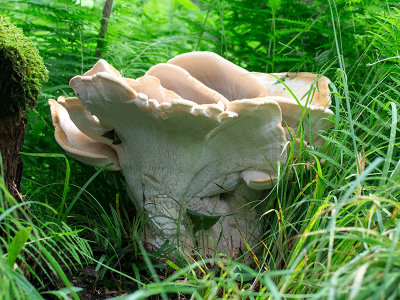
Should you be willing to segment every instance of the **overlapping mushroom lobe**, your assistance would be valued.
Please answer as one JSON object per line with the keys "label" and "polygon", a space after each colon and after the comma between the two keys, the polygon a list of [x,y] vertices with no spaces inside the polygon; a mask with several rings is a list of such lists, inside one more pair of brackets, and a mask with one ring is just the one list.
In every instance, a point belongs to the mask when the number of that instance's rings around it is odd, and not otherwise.
{"label": "overlapping mushroom lobe", "polygon": [[[119,160],[117,154],[113,148],[102,142],[97,141],[91,138],[80,130],[76,124],[81,125],[81,119],[85,125],[96,121],[84,110],[80,104],[73,105],[78,102],[76,98],[71,98],[59,97],[58,101],[51,99],[49,102],[51,109],[53,124],[55,128],[55,138],[59,145],[72,157],[84,163],[98,167],[102,167],[106,165],[111,164],[108,169],[113,171],[120,170]],[[86,133],[90,132],[91,127],[87,127]],[[74,116],[72,120],[70,116]]]}
{"label": "overlapping mushroom lobe", "polygon": [[[313,146],[320,146],[324,143],[324,139],[320,136],[319,132],[328,130],[333,127],[333,122],[328,119],[333,113],[329,108],[331,101],[329,86],[330,81],[327,77],[316,74],[308,73],[275,73],[271,74],[259,73],[254,73],[255,77],[268,88],[270,96],[275,99],[281,108],[282,112],[283,125],[290,131],[297,132],[300,122],[303,127],[304,140]],[[287,140],[292,140],[291,136],[287,136]]]}
{"label": "overlapping mushroom lobe", "polygon": [[[271,74],[259,73],[251,73],[216,54],[211,52],[192,52],[179,55],[171,59],[167,63],[178,66],[208,87],[222,94],[230,101],[237,99],[264,97],[269,97],[278,103],[281,109],[283,125],[287,132],[294,130],[298,138],[297,130],[301,122],[303,127],[304,140],[314,146],[321,146],[324,141],[320,136],[318,132],[330,129],[333,123],[327,119],[334,113],[328,108],[331,103],[329,85],[330,81],[326,77],[310,73],[275,73]],[[292,141],[295,136],[286,135],[287,140]]]}
{"label": "overlapping mushroom lobe", "polygon": [[216,54],[211,52],[198,52],[185,53],[177,56],[169,60],[167,64],[172,64],[180,67],[188,72],[192,76],[211,89],[214,90],[222,95],[230,101],[241,99],[249,99],[267,96],[268,92],[268,87],[255,79],[251,73]]}
{"label": "overlapping mushroom lobe", "polygon": [[[282,148],[286,140],[281,124],[281,111],[279,105],[272,99],[261,98],[237,100],[230,102],[217,92],[213,91],[182,70],[178,69],[179,85],[172,83],[165,84],[173,90],[165,89],[162,84],[168,79],[160,75],[164,69],[156,67],[148,74],[134,81],[124,79],[109,72],[101,72],[88,76],[78,76],[73,78],[70,83],[83,106],[116,133],[121,141],[120,145],[111,145],[118,154],[120,164],[125,176],[133,185],[132,191],[136,198],[141,198],[143,193],[150,199],[163,195],[176,199],[214,195],[226,188],[231,191],[236,185],[242,171],[249,170],[262,170],[274,175],[278,163],[284,164],[286,156]],[[153,92],[145,93],[150,81]],[[237,178],[236,182],[226,178]]]}

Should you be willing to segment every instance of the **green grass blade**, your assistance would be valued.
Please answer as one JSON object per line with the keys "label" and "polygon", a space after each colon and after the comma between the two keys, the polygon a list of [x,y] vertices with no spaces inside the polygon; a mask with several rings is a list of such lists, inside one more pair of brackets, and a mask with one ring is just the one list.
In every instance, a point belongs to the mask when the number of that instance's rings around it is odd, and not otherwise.
{"label": "green grass blade", "polygon": [[397,113],[397,108],[395,103],[391,102],[390,102],[392,119],[390,135],[388,148],[382,173],[381,178],[379,184],[379,188],[380,188],[384,185],[387,180],[390,167],[392,161],[394,146],[396,139],[396,133],[398,124]]}
{"label": "green grass blade", "polygon": [[32,230],[31,226],[25,228],[21,228],[16,234],[10,244],[8,248],[7,257],[7,264],[11,267],[13,267],[15,262],[17,258],[20,254],[25,244],[29,237]]}

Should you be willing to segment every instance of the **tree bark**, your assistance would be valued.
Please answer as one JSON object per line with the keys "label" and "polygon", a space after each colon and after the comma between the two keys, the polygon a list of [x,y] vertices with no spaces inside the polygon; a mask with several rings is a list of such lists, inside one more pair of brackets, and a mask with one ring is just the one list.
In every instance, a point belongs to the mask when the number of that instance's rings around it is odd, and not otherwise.
{"label": "tree bark", "polygon": [[104,40],[107,32],[108,23],[108,19],[110,18],[112,8],[113,0],[106,0],[103,11],[103,17],[101,21],[101,26],[97,43],[96,51],[95,56],[101,58],[102,54],[104,48],[105,42]]}
{"label": "tree bark", "polygon": [[0,118],[0,151],[2,158],[6,186],[10,193],[19,201],[23,201],[20,192],[20,184],[22,176],[22,163],[20,153],[22,150],[25,134],[27,117],[21,108],[18,112],[6,117]]}

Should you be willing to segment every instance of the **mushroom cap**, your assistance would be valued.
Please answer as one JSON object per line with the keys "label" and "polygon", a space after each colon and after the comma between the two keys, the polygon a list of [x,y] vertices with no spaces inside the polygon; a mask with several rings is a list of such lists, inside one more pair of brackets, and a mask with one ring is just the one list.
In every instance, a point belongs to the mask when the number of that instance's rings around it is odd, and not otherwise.
{"label": "mushroom cap", "polygon": [[169,60],[168,63],[171,64],[176,65],[184,69],[192,76],[208,87],[216,91],[230,101],[241,99],[249,99],[267,96],[268,90],[264,84],[255,80],[255,76],[246,70],[236,65],[216,54],[211,52],[191,52],[179,55]]}
{"label": "mushroom cap", "polygon": [[208,87],[201,82],[190,75],[187,71],[180,67],[175,65],[162,63],[154,66],[147,71],[145,77],[151,75],[156,77],[160,80],[160,84],[165,88],[173,91],[180,95],[184,99],[192,101],[198,104],[203,104],[222,103],[225,107],[229,102],[226,98],[219,93]]}
{"label": "mushroom cap", "polygon": [[98,73],[102,72],[106,72],[114,75],[118,77],[122,77],[120,73],[111,65],[106,61],[103,59],[101,59],[96,62],[96,63],[92,68],[83,74],[85,76],[91,76]]}
{"label": "mushroom cap", "polygon": [[[73,134],[78,141],[84,134],[91,142],[95,141],[114,152],[113,161],[119,161],[126,174],[135,169],[138,174],[131,182],[137,182],[146,174],[154,174],[162,170],[158,178],[170,177],[172,186],[180,184],[184,190],[196,176],[202,191],[190,188],[192,195],[215,195],[223,184],[227,184],[227,178],[241,178],[253,189],[270,189],[277,180],[277,162],[284,166],[286,160],[285,143],[293,137],[303,114],[307,114],[303,121],[305,141],[320,145],[323,141],[315,132],[330,128],[332,124],[324,119],[333,113],[326,107],[330,103],[329,80],[323,76],[317,81],[319,75],[307,73],[282,73],[272,74],[282,79],[299,101],[301,106],[283,84],[270,74],[253,74],[211,52],[193,52],[180,55],[163,64],[152,67],[144,76],[137,79],[123,78],[118,71],[104,60],[99,60],[94,67],[82,76],[76,76],[69,82],[78,98],[60,98],[56,107],[61,106],[67,111],[64,115],[77,129],[63,133],[74,141]],[[179,180],[170,174],[175,173],[177,178],[185,173],[192,175]],[[116,144],[112,136],[117,136],[121,143]],[[141,187],[135,187],[136,193],[140,194]],[[236,184],[228,183],[230,190]],[[84,150],[83,142],[78,146]],[[310,93],[313,87],[317,88]]]}
{"label": "mushroom cap", "polygon": [[59,103],[65,101],[65,97],[59,97],[58,102],[52,99],[49,100],[53,124],[55,128],[55,138],[59,145],[72,157],[84,163],[97,167],[102,167],[110,163],[114,164],[106,169],[115,171],[120,170],[118,157],[115,151],[109,146],[103,143],[95,141],[80,131],[71,119],[68,111]]}
{"label": "mushroom cap", "polygon": [[[151,98],[132,83],[111,73],[102,71],[91,76],[75,76],[70,83],[83,106],[105,124],[114,130],[121,139],[121,145],[111,145],[117,151],[122,169],[128,181],[136,183],[133,189],[137,198],[141,198],[142,186],[163,194],[171,194],[170,188],[174,189],[175,196],[190,195],[195,198],[214,195],[226,189],[231,190],[237,185],[242,172],[248,169],[264,171],[268,174],[274,173],[278,161],[282,166],[286,160],[286,154],[283,148],[286,141],[284,131],[281,125],[281,109],[273,98],[244,99],[221,103],[222,96],[216,97],[214,101],[205,101],[200,97],[192,97],[192,101],[185,99],[173,99],[169,101]],[[209,89],[179,67],[164,64],[156,67],[143,77],[157,75],[163,78],[159,81],[151,80],[157,91],[163,88],[162,84],[165,80],[177,95],[196,95],[199,90],[205,94]],[[181,86],[192,86],[197,83],[198,90],[181,91],[164,77],[165,70],[172,70],[178,74]],[[271,185],[270,178],[264,182],[266,187]],[[140,84],[141,80],[137,80],[134,84]]]}
{"label": "mushroom cap", "polygon": [[[300,73],[274,73],[270,74],[266,73],[254,73],[252,74],[267,87],[269,91],[268,96],[276,96],[288,98],[294,100],[292,92],[302,104],[306,104],[307,101],[309,105],[322,106],[330,105],[331,102],[329,86],[330,81],[327,77],[316,74],[304,72]],[[282,84],[282,80],[286,85]]]}
{"label": "mushroom cap", "polygon": [[[300,123],[302,121],[304,140],[313,147],[321,147],[324,143],[324,139],[318,134],[322,131],[325,131],[333,127],[333,123],[329,117],[334,114],[328,107],[315,105],[309,105],[306,107],[300,107],[296,101],[289,98],[283,97],[271,96],[279,105],[282,111],[282,126],[292,129],[291,132],[296,134]],[[290,134],[286,136],[287,140],[292,140],[292,137],[299,138],[294,134],[291,138]],[[303,113],[304,115],[302,120]]]}
{"label": "mushroom cap", "polygon": [[148,98],[153,99],[158,99],[159,102],[170,102],[175,99],[181,99],[181,97],[176,93],[161,86],[159,78],[149,75],[144,76],[137,79],[124,78],[125,82],[134,90],[139,93],[145,94]]}
{"label": "mushroom cap", "polygon": [[[333,126],[332,122],[325,120],[334,113],[328,108],[331,101],[330,96],[329,83],[329,79],[324,76],[310,73],[277,73],[272,74],[256,73],[251,73],[216,54],[211,52],[192,52],[179,55],[167,62],[176,65],[184,69],[194,77],[210,88],[225,96],[230,101],[236,99],[264,97],[271,97],[281,106],[283,126],[292,128],[297,131],[299,123],[303,118],[303,124],[306,141],[316,146],[320,146],[324,141],[317,132],[327,130]],[[285,82],[286,86],[279,81],[276,76]],[[304,112],[306,117],[301,118]],[[290,136],[285,137],[290,140]]]}
{"label": "mushroom cap", "polygon": [[[283,126],[291,128],[296,132],[302,119],[304,137],[305,141],[314,146],[320,147],[325,141],[320,136],[318,132],[327,130],[333,127],[333,123],[328,118],[334,113],[328,108],[331,103],[329,85],[330,81],[327,77],[316,74],[308,73],[276,73],[270,74],[258,73],[254,73],[257,79],[267,87],[269,91],[269,96],[273,97],[281,107],[282,111]],[[286,136],[287,140],[291,140],[291,136]],[[306,116],[302,117],[303,113]]]}

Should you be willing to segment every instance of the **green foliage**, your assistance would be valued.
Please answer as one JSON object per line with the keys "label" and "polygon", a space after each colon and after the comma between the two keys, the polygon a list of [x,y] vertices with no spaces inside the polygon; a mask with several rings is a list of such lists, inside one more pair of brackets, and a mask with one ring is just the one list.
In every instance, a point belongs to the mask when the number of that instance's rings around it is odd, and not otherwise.
{"label": "green foliage", "polygon": [[[11,195],[6,188],[2,171],[1,156],[0,157],[0,265],[0,299],[43,299],[37,288],[50,290],[59,285],[60,280],[76,300],[77,295],[67,275],[85,264],[92,256],[92,251],[87,241],[77,235],[84,229],[74,230],[64,222],[57,219],[57,211],[43,202],[27,201],[18,203]],[[37,283],[35,287],[23,276],[29,276],[31,282]],[[24,208],[28,208],[32,214],[28,215]]]}
{"label": "green foliage", "polygon": [[11,24],[8,18],[0,16],[0,67],[2,71],[0,74],[0,102],[2,109],[0,114],[0,118],[11,114],[17,112],[20,108],[24,109],[35,106],[40,92],[41,85],[40,81],[47,81],[48,77],[48,72],[36,48],[29,39],[24,36],[22,30]]}
{"label": "green foliage", "polygon": [[[63,155],[23,155],[25,166],[23,188],[31,206],[32,222],[21,220],[10,212],[0,222],[9,234],[2,242],[0,273],[0,293],[10,290],[9,296],[40,295],[34,291],[55,290],[52,295],[64,295],[78,291],[72,287],[70,272],[90,262],[97,273],[92,288],[100,288],[100,282],[108,289],[135,293],[129,297],[141,299],[155,295],[174,298],[178,295],[196,299],[210,298],[277,299],[287,298],[340,299],[395,299],[399,297],[400,238],[400,148],[398,111],[400,107],[399,27],[400,11],[397,3],[377,0],[350,1],[290,0],[180,1],[115,1],[106,38],[107,46],[103,56],[127,77],[140,77],[149,67],[184,52],[198,50],[214,51],[251,71],[271,72],[292,71],[318,72],[330,77],[335,127],[323,135],[327,143],[322,149],[299,149],[289,143],[289,164],[280,169],[280,181],[259,205],[264,212],[265,231],[258,245],[252,245],[253,262],[244,264],[242,258],[232,258],[220,253],[216,259],[171,257],[163,260],[164,249],[152,254],[145,253],[140,237],[141,229],[145,220],[138,216],[126,194],[120,174],[98,171],[71,160],[66,163]],[[30,116],[25,151],[39,153],[64,153],[55,143],[47,103],[48,98],[73,94],[67,84],[69,79],[92,66],[102,11],[101,1],[43,0],[0,2],[0,9],[29,36],[40,52],[50,73],[49,82],[44,85],[37,109]],[[21,268],[13,270],[7,262],[17,254],[18,267],[26,254],[46,253],[31,262],[26,262],[35,287],[24,277]],[[52,278],[55,273],[62,283],[45,286],[43,278]],[[33,229],[24,244],[23,232],[28,226]],[[3,216],[15,203],[1,211]],[[204,226],[200,215],[197,227]],[[304,134],[301,129],[296,134],[300,139]]]}
{"label": "green foliage", "polygon": [[40,299],[44,299],[33,285],[23,275],[7,265],[4,259],[0,259],[0,298],[5,300],[20,299],[34,299],[32,300]]}
{"label": "green foliage", "polygon": [[32,229],[29,227],[25,228],[23,228],[18,231],[15,235],[9,246],[7,256],[7,264],[12,268],[17,258],[20,254],[23,248],[29,237],[30,233]]}

